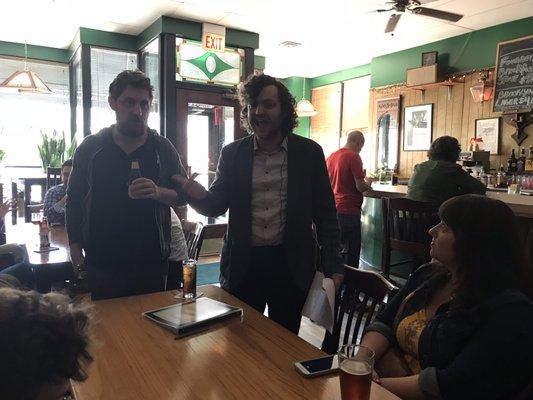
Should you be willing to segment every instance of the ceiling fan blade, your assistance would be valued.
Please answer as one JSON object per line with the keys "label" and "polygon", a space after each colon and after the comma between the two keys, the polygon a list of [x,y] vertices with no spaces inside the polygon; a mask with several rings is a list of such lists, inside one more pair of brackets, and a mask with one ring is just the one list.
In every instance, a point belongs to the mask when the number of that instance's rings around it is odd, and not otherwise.
{"label": "ceiling fan blade", "polygon": [[385,31],[385,33],[390,33],[394,31],[399,20],[402,14],[392,14],[389,19],[386,26]]}
{"label": "ceiling fan blade", "polygon": [[459,21],[463,16],[463,15],[439,10],[422,7],[415,7],[410,10],[415,14],[445,20],[455,22]]}
{"label": "ceiling fan blade", "polygon": [[393,8],[389,8],[391,9],[380,9],[373,11],[376,12],[381,13],[383,12],[387,12],[393,10]]}

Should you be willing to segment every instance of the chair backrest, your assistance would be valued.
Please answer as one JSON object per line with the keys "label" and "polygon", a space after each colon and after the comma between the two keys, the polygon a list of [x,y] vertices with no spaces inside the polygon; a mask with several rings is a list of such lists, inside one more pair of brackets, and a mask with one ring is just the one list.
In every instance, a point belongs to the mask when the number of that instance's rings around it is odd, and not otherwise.
{"label": "chair backrest", "polygon": [[227,224],[211,224],[207,225],[204,225],[200,234],[200,238],[198,240],[197,247],[197,251],[196,260],[200,255],[201,251],[204,240],[209,239],[218,239],[223,238],[227,231]]}
{"label": "chair backrest", "polygon": [[363,331],[377,314],[381,311],[387,301],[398,289],[378,273],[370,271],[358,269],[345,265],[344,272],[344,281],[335,305],[334,324],[332,335],[326,332],[322,346],[322,350],[330,354],[335,353],[341,345],[354,343],[358,343]]}
{"label": "chair backrest", "polygon": [[382,266],[383,275],[388,278],[390,271],[390,252],[394,250],[411,253],[422,263],[430,260],[429,254],[431,237],[429,236],[428,231],[431,227],[437,224],[439,220],[437,207],[429,203],[416,201],[410,199],[396,197],[398,198],[382,198],[383,223],[382,227],[383,233]]}
{"label": "chair backrest", "polygon": [[199,249],[201,245],[199,247],[199,242],[201,238],[202,228],[203,230],[203,224],[199,222],[194,222],[183,220],[181,222],[188,250],[189,258],[194,259],[198,259]]}
{"label": "chair backrest", "polygon": [[53,186],[54,186],[58,185],[61,181],[61,167],[48,167],[47,170],[46,186],[46,190],[47,190]]}

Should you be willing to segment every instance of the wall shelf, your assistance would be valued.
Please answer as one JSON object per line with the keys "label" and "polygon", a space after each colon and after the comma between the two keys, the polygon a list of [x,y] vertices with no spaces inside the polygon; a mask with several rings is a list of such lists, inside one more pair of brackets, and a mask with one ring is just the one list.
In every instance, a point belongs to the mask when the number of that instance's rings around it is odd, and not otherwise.
{"label": "wall shelf", "polygon": [[429,84],[427,84],[412,86],[407,87],[408,89],[421,91],[422,95],[422,101],[424,101],[424,97],[425,93],[426,90],[441,87],[447,87],[447,92],[448,100],[452,99],[451,98],[452,90],[452,86],[460,84],[464,84],[464,82],[453,81],[449,80],[448,80],[443,81]]}

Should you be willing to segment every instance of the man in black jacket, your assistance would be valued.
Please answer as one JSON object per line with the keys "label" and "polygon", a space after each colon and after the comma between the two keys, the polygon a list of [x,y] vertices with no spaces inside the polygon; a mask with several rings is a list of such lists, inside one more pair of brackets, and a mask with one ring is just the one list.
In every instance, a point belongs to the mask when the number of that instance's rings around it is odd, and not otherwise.
{"label": "man in black jacket", "polygon": [[240,89],[239,95],[242,108],[241,122],[252,135],[223,147],[219,161],[215,181],[207,191],[192,178],[172,177],[189,195],[189,204],[204,215],[217,216],[229,211],[228,229],[221,256],[221,286],[262,313],[268,303],[270,318],[296,333],[299,329],[302,308],[316,270],[316,242],[312,224],[316,227],[322,269],[327,277],[333,277],[337,287],[342,280],[342,265],[339,254],[339,233],[334,200],[321,147],[313,141],[291,133],[297,123],[294,99],[285,86],[268,75],[251,76]]}
{"label": "man in black jacket", "polygon": [[[147,127],[147,121],[153,96],[149,79],[141,71],[124,71],[117,76],[110,86],[109,103],[116,114],[116,124],[86,138],[75,153],[67,194],[66,221],[72,262],[75,268],[85,264],[82,249],[86,252],[90,288],[93,298],[108,298],[164,290],[168,271],[167,259],[170,253],[170,207],[180,203],[177,192],[171,188],[171,175],[185,175],[177,152],[168,140]],[[139,166],[142,177],[132,180],[130,174],[134,163]]]}

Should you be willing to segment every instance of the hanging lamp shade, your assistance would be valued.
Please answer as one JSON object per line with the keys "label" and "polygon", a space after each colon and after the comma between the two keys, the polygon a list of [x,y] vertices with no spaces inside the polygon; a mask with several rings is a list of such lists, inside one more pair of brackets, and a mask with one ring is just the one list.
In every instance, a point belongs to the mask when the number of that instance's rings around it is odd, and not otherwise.
{"label": "hanging lamp shade", "polygon": [[318,114],[318,112],[312,104],[311,102],[305,99],[301,99],[297,104],[296,111],[298,117],[310,117],[314,116]]}
{"label": "hanging lamp shade", "polygon": [[298,117],[310,117],[314,116],[318,114],[318,112],[315,107],[314,107],[310,101],[305,99],[306,87],[306,78],[302,78],[304,79],[303,84],[303,95],[301,100],[297,103],[296,110]]}
{"label": "hanging lamp shade", "polygon": [[22,92],[41,93],[52,93],[51,89],[33,72],[29,70],[27,66],[28,55],[27,42],[24,45],[25,56],[24,63],[24,70],[19,70],[10,75],[9,77],[0,84],[0,88],[15,89],[22,93]]}
{"label": "hanging lamp shade", "polygon": [[0,84],[0,88],[6,88],[15,89],[21,92],[44,93],[50,93],[52,92],[50,88],[33,72],[28,70],[21,71],[19,70],[10,75],[5,81]]}

